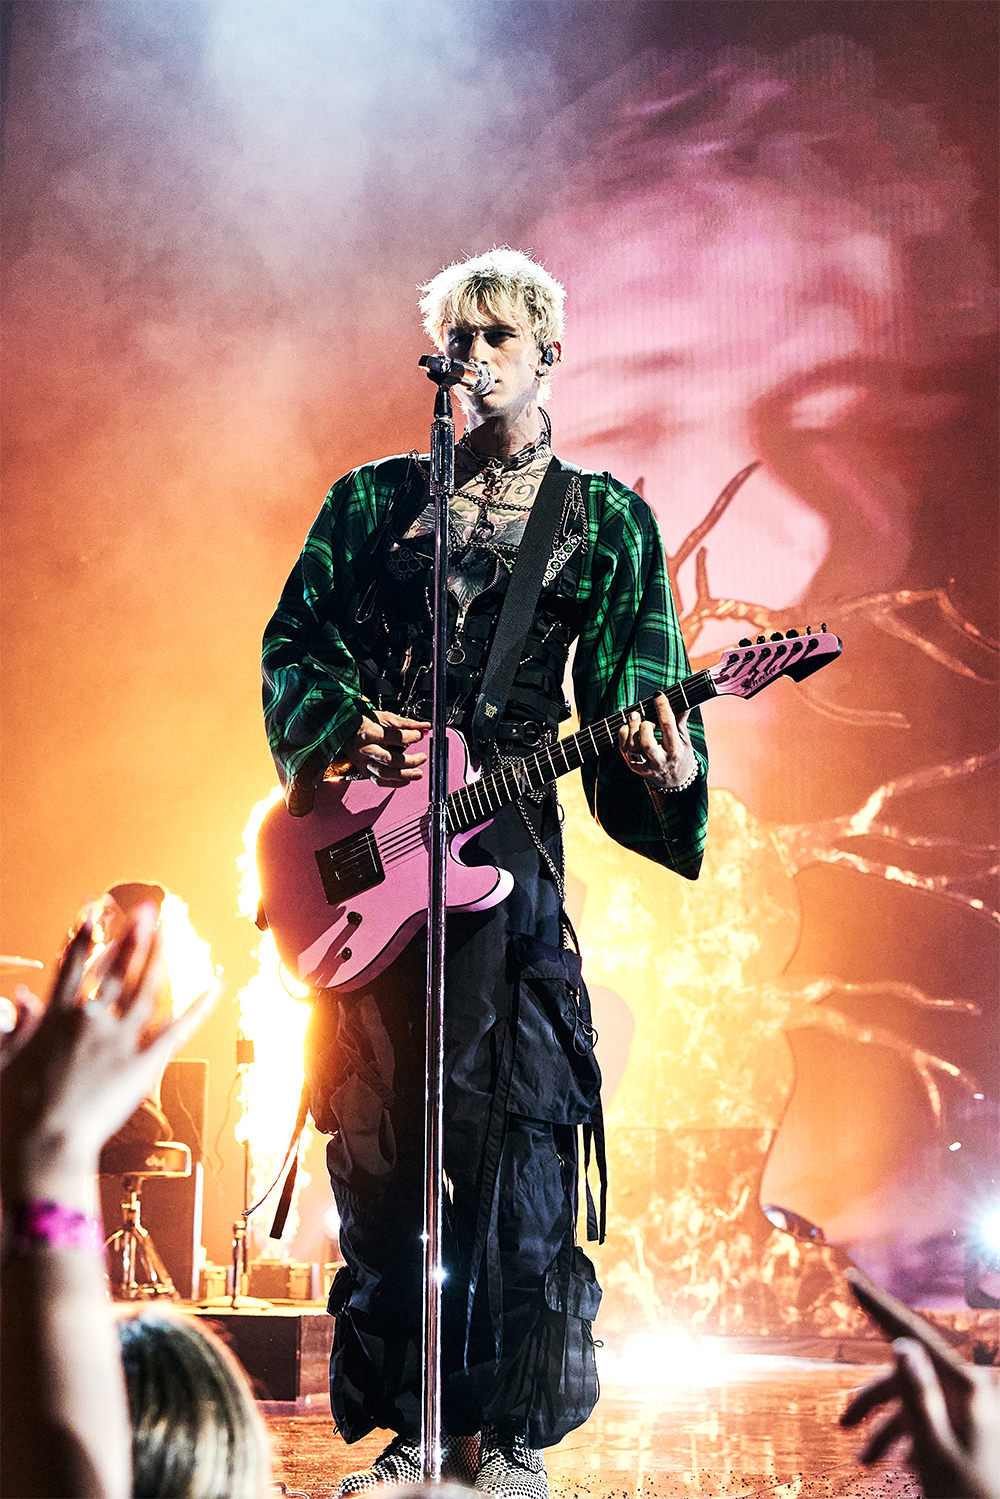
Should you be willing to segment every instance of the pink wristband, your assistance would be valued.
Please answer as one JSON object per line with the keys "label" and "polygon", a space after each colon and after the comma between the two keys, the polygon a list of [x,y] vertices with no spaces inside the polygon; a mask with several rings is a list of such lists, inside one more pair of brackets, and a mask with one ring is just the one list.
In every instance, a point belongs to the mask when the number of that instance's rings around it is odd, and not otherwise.
{"label": "pink wristband", "polygon": [[100,1227],[92,1216],[51,1200],[40,1199],[13,1206],[10,1212],[10,1236],[8,1254],[23,1255],[41,1248],[61,1249],[79,1249],[95,1255],[103,1254],[103,1241]]}

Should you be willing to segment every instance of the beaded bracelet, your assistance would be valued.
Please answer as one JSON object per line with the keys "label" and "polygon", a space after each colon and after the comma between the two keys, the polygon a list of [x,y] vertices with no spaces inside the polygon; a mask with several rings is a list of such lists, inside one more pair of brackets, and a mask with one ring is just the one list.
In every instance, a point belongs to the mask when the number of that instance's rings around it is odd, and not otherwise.
{"label": "beaded bracelet", "polygon": [[43,1248],[58,1250],[77,1249],[96,1255],[103,1254],[103,1237],[100,1225],[91,1215],[51,1200],[37,1199],[14,1206],[9,1211],[9,1237],[6,1250],[7,1256],[24,1255]]}
{"label": "beaded bracelet", "polygon": [[666,793],[673,794],[681,792],[691,787],[700,776],[702,769],[701,764],[696,757],[695,767],[686,779],[680,784],[673,786],[657,786],[653,789]]}

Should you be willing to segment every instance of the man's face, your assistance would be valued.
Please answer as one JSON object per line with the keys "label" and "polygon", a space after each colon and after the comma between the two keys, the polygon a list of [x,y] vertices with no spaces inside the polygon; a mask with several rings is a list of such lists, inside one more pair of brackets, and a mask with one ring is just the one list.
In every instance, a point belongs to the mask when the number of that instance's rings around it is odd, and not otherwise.
{"label": "man's face", "polygon": [[539,349],[526,324],[519,319],[504,322],[484,312],[474,325],[447,325],[444,330],[444,353],[451,358],[476,362],[487,367],[494,377],[494,389],[484,396],[474,396],[464,390],[461,398],[482,417],[507,412],[515,414],[537,398],[539,378]]}
{"label": "man's face", "polygon": [[110,894],[105,894],[102,901],[102,907],[99,920],[102,941],[106,945],[118,940],[124,932],[127,921],[127,913],[121,908]]}

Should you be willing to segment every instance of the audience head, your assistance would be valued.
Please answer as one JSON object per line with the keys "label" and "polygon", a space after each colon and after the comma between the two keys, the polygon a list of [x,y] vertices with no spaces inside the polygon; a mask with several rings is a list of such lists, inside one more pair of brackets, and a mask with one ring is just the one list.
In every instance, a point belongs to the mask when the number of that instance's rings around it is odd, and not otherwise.
{"label": "audience head", "polygon": [[132,1424],[133,1495],[138,1499],[263,1499],[269,1483],[269,1441],[244,1372],[220,1340],[197,1321],[158,1306],[121,1313],[118,1328]]}
{"label": "audience head", "polygon": [[166,893],[165,889],[157,883],[136,881],[118,883],[109,887],[103,896],[100,923],[104,941],[108,943],[117,939],[123,934],[129,914],[142,903],[154,904],[158,919]]}

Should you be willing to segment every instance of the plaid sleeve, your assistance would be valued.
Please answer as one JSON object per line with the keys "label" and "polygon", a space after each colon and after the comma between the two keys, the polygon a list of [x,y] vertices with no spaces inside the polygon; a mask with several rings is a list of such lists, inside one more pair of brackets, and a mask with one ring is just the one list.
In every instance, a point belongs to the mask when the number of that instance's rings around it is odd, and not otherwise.
{"label": "plaid sleeve", "polygon": [[332,487],[314,523],[264,633],[262,661],[264,714],[269,746],[291,810],[309,811],[314,791],[325,770],[359,728],[363,713],[374,711],[361,692],[355,655],[334,621],[344,614],[343,602],[356,594],[352,563],[374,529],[387,496],[380,494],[373,467],[354,470]]}
{"label": "plaid sleeve", "polygon": [[[654,516],[644,501],[606,474],[590,476],[588,508],[588,551],[578,593],[585,612],[574,665],[574,689],[583,726],[677,683],[691,673],[666,573],[663,547]],[[707,820],[707,753],[700,713],[696,708],[687,720],[692,744],[703,771],[690,789],[677,793],[657,793],[631,773],[618,752],[605,753],[597,764],[582,769],[584,787],[592,813],[604,829],[620,844],[691,879],[697,879],[704,850]]]}

